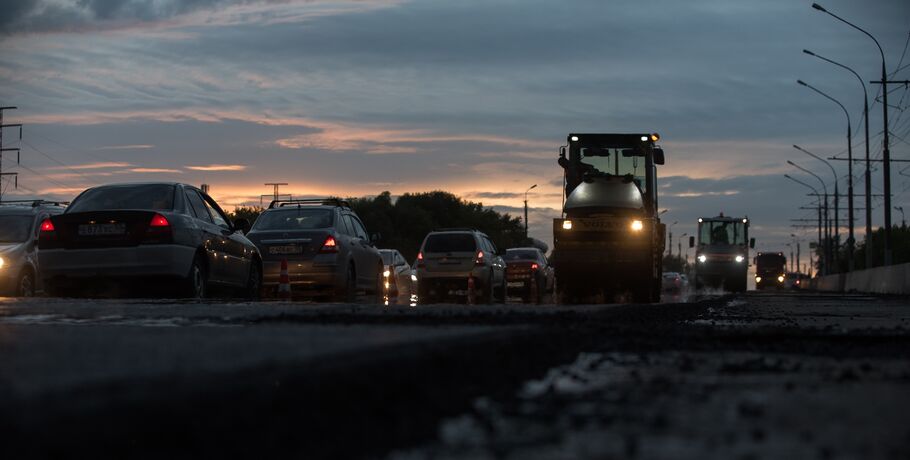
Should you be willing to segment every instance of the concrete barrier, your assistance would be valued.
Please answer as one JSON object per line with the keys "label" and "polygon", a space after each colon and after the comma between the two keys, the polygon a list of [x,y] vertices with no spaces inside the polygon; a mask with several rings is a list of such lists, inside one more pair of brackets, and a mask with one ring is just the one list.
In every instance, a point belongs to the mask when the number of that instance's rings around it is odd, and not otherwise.
{"label": "concrete barrier", "polygon": [[829,292],[849,292],[891,294],[910,294],[910,263],[906,263],[887,267],[877,267],[865,270],[859,270],[844,274],[837,274],[813,278],[811,285],[814,290]]}

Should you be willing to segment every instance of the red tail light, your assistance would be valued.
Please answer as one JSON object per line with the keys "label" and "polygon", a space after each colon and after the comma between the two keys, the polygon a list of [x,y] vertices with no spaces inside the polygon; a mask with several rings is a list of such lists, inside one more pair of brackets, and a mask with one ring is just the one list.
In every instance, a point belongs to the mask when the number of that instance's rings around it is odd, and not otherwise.
{"label": "red tail light", "polygon": [[321,249],[320,248],[320,253],[337,253],[338,251],[337,243],[335,239],[332,235],[326,236],[326,238]]}
{"label": "red tail light", "polygon": [[423,262],[424,258],[422,252],[419,252],[417,256],[417,267],[420,268],[425,267],[425,263]]}
{"label": "red tail light", "polygon": [[40,231],[43,232],[51,232],[55,231],[55,228],[53,224],[49,218],[44,220],[43,220],[40,226]]}
{"label": "red tail light", "polygon": [[149,227],[169,227],[170,225],[169,221],[161,214],[156,214],[151,220]]}
{"label": "red tail light", "polygon": [[484,261],[484,255],[482,251],[479,251],[477,254],[477,259],[476,257],[475,265],[483,265]]}
{"label": "red tail light", "polygon": [[536,263],[532,263],[530,268],[532,269],[530,270],[537,270],[539,269],[539,265]]}

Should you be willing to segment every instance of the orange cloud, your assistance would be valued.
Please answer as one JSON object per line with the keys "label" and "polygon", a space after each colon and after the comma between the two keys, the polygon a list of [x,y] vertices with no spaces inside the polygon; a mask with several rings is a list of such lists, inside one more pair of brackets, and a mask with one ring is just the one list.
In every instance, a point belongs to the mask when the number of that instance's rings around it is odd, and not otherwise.
{"label": "orange cloud", "polygon": [[130,172],[139,173],[166,173],[181,174],[184,172],[176,169],[158,168],[147,168],[141,167],[139,168],[133,168],[129,169]]}
{"label": "orange cloud", "polygon": [[186,169],[198,171],[240,171],[244,170],[248,167],[244,165],[232,164],[227,165],[223,164],[211,164],[213,165],[191,166],[185,166]]}

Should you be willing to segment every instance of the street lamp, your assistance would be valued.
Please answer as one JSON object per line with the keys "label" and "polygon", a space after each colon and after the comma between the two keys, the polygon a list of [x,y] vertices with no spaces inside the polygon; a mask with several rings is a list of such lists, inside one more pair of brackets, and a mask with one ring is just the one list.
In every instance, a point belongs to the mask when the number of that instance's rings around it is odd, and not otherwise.
{"label": "street lamp", "polygon": [[525,239],[528,239],[528,192],[533,189],[537,187],[537,184],[534,184],[526,190],[525,194],[524,203],[524,212],[525,234]]}
{"label": "street lamp", "polygon": [[[821,200],[818,200],[818,247],[824,248],[822,234],[822,204]],[[821,197],[817,189],[806,183],[784,173],[784,177],[785,177],[795,182],[808,188],[813,191],[814,196]],[[822,273],[827,275],[827,262],[828,260],[827,251],[822,250],[823,263],[820,263]],[[827,239],[827,212],[825,212],[825,233]],[[824,206],[825,210],[827,210],[827,199],[825,199]]]}
{"label": "street lamp", "polygon": [[[836,103],[844,112],[847,118],[848,165],[848,227],[849,231],[848,242],[848,266],[852,267],[852,250],[854,239],[853,210],[853,204],[852,145],[852,128],[849,113],[845,107],[838,101],[825,93],[798,79],[798,83],[811,89],[817,93]],[[836,175],[835,177],[835,236],[838,248],[839,247],[838,203]]]}
{"label": "street lamp", "polygon": [[[869,242],[872,232],[872,204],[870,152],[868,109],[868,94],[863,80],[854,70],[844,65],[804,49],[803,52],[840,67],[849,71],[858,78],[862,86],[864,94],[864,108],[863,113],[865,133],[865,173],[864,177],[865,183],[865,215],[866,221],[865,238],[867,250],[865,251],[866,263],[866,267],[871,267],[871,251],[869,250]],[[850,266],[852,270],[853,261],[851,256]],[[850,200],[852,206],[852,198]]]}
{"label": "street lamp", "polygon": [[795,240],[796,244],[796,272],[801,273],[802,271],[800,265],[801,256],[800,251],[800,244],[801,242],[799,237],[795,234],[789,235]]}
{"label": "street lamp", "polygon": [[787,163],[813,176],[822,184],[824,192],[824,202],[825,242],[824,246],[826,265],[826,274],[831,273],[831,268],[837,266],[830,262],[836,262],[835,252],[832,249],[832,236],[831,221],[828,215],[828,194],[826,185],[822,179],[815,173],[801,166],[796,164],[787,159]]}
{"label": "street lamp", "polygon": [[[884,126],[883,135],[883,152],[882,156],[883,168],[884,210],[884,265],[891,265],[891,206],[890,159],[889,134],[888,111],[888,97],[886,63],[884,54],[882,48],[877,40],[870,33],[838,16],[832,13],[816,3],[812,3],[812,8],[825,13],[859,31],[866,35],[874,41],[880,52],[882,62],[881,71],[883,122]],[[867,205],[868,208],[872,207]]]}
{"label": "street lamp", "polygon": [[802,148],[797,145],[793,145],[794,148],[808,155],[825,163],[831,170],[834,181],[834,233],[834,239],[839,249],[839,198],[837,174],[830,162]]}

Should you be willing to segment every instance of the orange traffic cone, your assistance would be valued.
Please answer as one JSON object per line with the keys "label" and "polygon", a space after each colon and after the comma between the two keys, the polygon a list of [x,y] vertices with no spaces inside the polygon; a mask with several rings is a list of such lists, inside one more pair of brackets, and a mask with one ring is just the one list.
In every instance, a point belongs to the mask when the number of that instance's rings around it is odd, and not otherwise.
{"label": "orange traffic cone", "polygon": [[468,305],[475,305],[476,303],[475,281],[473,276],[468,276],[467,289],[468,292],[467,297],[467,301]]}
{"label": "orange traffic cone", "polygon": [[291,296],[291,291],[289,281],[288,268],[288,264],[286,259],[282,259],[280,269],[280,273],[278,289],[278,297],[284,299],[289,299]]}

